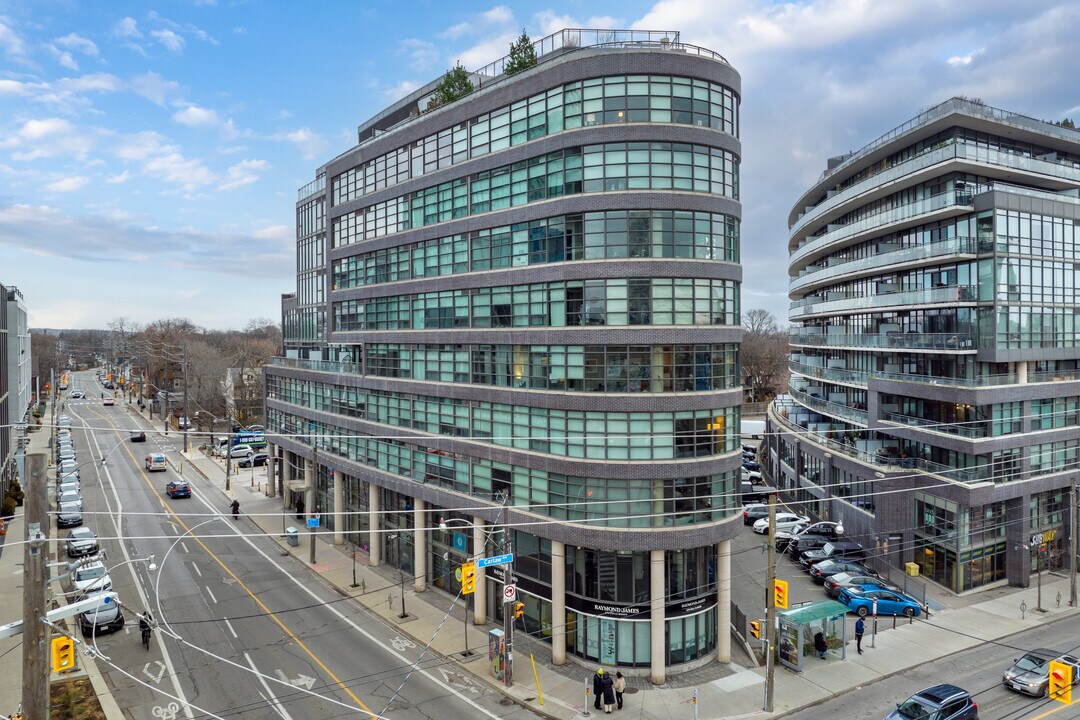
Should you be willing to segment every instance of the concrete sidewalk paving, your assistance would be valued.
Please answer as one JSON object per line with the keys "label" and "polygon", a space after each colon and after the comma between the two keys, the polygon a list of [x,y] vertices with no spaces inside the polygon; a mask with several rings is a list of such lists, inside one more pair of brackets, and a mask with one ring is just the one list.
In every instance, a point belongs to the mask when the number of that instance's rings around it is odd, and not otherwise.
{"label": "concrete sidewalk paving", "polygon": [[[407,617],[401,618],[400,574],[394,567],[368,567],[366,553],[352,551],[350,546],[333,546],[333,533],[317,533],[316,563],[308,566],[344,595],[352,597],[390,625],[400,627],[404,641],[423,647],[429,643],[434,653],[454,660],[454,665],[439,666],[447,682],[466,688],[473,683],[483,683],[549,719],[566,720],[583,716],[583,708],[596,715],[590,703],[586,709],[585,685],[594,669],[571,663],[558,667],[551,664],[549,646],[518,634],[514,685],[508,690],[490,676],[486,653],[486,630],[465,624],[463,607],[456,605],[440,632],[450,597],[434,589],[417,594],[407,582],[403,594]],[[903,618],[880,618],[877,637],[865,636],[863,656],[854,653],[854,616],[849,616],[847,658],[807,659],[802,674],[779,667],[775,670],[774,716],[808,707],[825,699],[935,659],[1005,637],[1079,611],[1066,605],[1057,608],[1057,593],[1068,596],[1068,577],[1046,574],[1043,579],[1043,605],[1047,612],[1035,612],[1036,588],[1016,590],[909,621]],[[696,690],[700,718],[731,718],[763,714],[765,668],[714,664],[693,673],[699,682],[696,688],[688,686],[684,678],[672,677],[667,685],[654,686],[643,678],[629,678],[624,711],[637,717],[694,718],[693,695]],[[299,561],[308,562],[311,534],[301,528],[297,547],[289,547],[282,532],[283,524],[300,527],[302,521],[284,513],[281,497],[266,498],[266,469],[246,470],[233,474],[231,495],[240,500],[242,521],[251,523]],[[183,463],[203,477],[202,489],[224,491],[225,463],[195,450],[184,455]],[[473,656],[463,658],[466,635]],[[1021,618],[1020,602],[1026,602],[1027,614]]]}

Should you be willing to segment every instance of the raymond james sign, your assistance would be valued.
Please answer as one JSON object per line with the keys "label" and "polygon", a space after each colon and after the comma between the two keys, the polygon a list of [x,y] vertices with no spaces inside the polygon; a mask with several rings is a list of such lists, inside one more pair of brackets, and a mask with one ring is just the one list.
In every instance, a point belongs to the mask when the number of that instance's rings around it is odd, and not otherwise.
{"label": "raymond james sign", "polygon": [[[606,617],[621,617],[629,619],[648,619],[651,615],[651,605],[647,600],[637,604],[628,604],[594,601],[567,594],[566,599],[567,607],[588,615]],[[665,608],[665,618],[671,618],[684,616],[701,612],[715,606],[716,602],[716,595],[709,595],[696,598],[690,600],[668,604]]]}

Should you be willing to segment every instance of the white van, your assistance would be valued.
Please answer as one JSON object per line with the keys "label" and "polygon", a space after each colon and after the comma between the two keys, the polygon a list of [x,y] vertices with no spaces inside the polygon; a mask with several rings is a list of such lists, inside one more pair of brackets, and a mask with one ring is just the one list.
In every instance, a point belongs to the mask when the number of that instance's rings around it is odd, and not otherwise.
{"label": "white van", "polygon": [[146,470],[150,472],[161,471],[165,471],[167,468],[165,455],[161,453],[152,453],[146,456],[145,461]]}

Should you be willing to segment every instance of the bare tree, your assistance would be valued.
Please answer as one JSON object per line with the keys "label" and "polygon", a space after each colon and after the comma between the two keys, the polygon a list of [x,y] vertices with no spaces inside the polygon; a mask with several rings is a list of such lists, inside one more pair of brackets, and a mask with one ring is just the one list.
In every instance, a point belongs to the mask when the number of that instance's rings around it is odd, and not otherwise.
{"label": "bare tree", "polygon": [[763,309],[751,309],[745,313],[743,326],[745,332],[741,343],[740,360],[746,402],[766,402],[782,391],[787,380],[788,370],[789,348],[786,329],[781,328],[773,314]]}

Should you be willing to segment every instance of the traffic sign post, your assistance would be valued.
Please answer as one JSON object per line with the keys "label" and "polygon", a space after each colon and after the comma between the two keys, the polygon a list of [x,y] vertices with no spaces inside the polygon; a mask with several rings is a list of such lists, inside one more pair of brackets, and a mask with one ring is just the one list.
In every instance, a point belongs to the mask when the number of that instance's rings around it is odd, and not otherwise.
{"label": "traffic sign post", "polygon": [[503,589],[503,600],[504,604],[513,602],[516,598],[516,585],[506,585]]}

